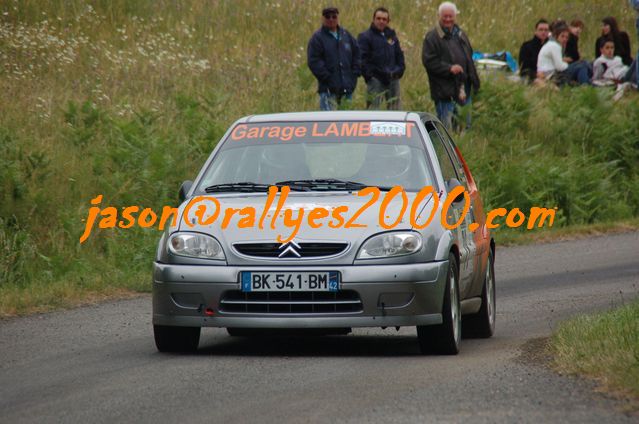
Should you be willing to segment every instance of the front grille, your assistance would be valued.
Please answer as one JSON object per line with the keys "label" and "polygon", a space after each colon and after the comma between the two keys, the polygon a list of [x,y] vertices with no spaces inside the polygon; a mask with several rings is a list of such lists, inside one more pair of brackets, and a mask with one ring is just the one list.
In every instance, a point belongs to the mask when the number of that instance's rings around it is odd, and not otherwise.
{"label": "front grille", "polygon": [[346,290],[335,292],[244,292],[237,290],[223,292],[219,306],[220,312],[233,313],[285,314],[307,314],[330,313],[356,313],[363,311],[361,299],[356,291]]}
{"label": "front grille", "polygon": [[236,251],[243,255],[255,257],[268,258],[280,258],[284,259],[297,258],[325,257],[339,254],[346,250],[348,243],[332,242],[333,243],[317,242],[301,242],[296,244],[291,243],[284,245],[277,243],[237,243],[233,245]]}

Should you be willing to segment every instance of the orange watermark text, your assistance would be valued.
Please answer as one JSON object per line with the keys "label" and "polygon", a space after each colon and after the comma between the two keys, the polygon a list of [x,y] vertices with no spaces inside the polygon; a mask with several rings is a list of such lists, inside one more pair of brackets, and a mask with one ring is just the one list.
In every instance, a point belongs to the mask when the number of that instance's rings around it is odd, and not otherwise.
{"label": "orange watermark text", "polygon": [[[187,230],[218,225],[223,231],[232,225],[240,229],[275,230],[283,227],[286,231],[277,234],[276,241],[282,243],[293,240],[304,223],[315,229],[325,227],[337,230],[342,229],[364,228],[373,222],[384,230],[391,230],[401,224],[409,223],[411,228],[420,230],[425,228],[437,218],[445,229],[455,230],[467,221],[471,203],[470,195],[460,186],[452,190],[442,203],[439,194],[432,186],[425,186],[410,200],[402,187],[396,186],[383,194],[378,187],[367,187],[353,194],[363,199],[357,207],[342,206],[300,205],[299,197],[294,208],[285,206],[291,189],[287,186],[270,186],[263,206],[223,207],[219,199],[211,195],[197,196],[190,199],[181,213],[178,208],[165,206],[157,213],[151,209],[132,206],[117,208],[113,206],[102,206],[103,194],[91,199],[84,230],[79,240],[82,244],[89,238],[96,224],[99,229],[131,228],[137,225],[143,228],[155,228],[161,231],[167,227],[176,228],[180,218]],[[474,232],[481,228],[493,229],[503,225],[497,220],[503,220],[503,224],[511,228],[524,227],[529,230],[553,225],[557,208],[532,207],[527,215],[518,208],[511,209],[499,208],[487,212],[485,219],[471,215],[472,219],[481,218],[468,224],[470,231]],[[454,202],[463,196],[463,201]]]}

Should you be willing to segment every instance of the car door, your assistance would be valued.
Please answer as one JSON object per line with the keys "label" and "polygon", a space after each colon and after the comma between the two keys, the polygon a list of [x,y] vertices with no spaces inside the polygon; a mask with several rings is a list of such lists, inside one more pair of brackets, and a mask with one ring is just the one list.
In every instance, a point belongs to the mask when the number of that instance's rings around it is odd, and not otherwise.
{"label": "car door", "polygon": [[[474,252],[470,251],[468,223],[467,224],[468,217],[467,216],[461,224],[453,230],[458,241],[460,257],[460,270],[459,287],[462,298],[466,296],[472,282],[474,265],[473,260]],[[437,155],[443,177],[446,182],[453,178],[457,179],[463,184],[464,175],[460,175],[457,170],[457,167],[446,144],[441,132],[437,129],[432,121],[425,121],[425,126]],[[455,205],[449,209],[447,218],[447,223],[452,224],[459,221],[463,208],[463,203],[459,206]]]}
{"label": "car door", "polygon": [[461,158],[458,155],[451,137],[441,123],[435,122],[435,126],[439,132],[453,162],[460,181],[469,195],[471,202],[469,210],[461,226],[465,244],[468,253],[467,270],[467,285],[470,291],[474,287],[478,287],[475,284],[478,278],[483,275],[481,268],[481,258],[483,247],[485,243],[477,243],[477,238],[470,228],[471,224],[480,222],[476,214],[476,204],[475,200],[478,195],[477,190],[475,186],[471,187],[469,183],[470,179],[466,174]]}

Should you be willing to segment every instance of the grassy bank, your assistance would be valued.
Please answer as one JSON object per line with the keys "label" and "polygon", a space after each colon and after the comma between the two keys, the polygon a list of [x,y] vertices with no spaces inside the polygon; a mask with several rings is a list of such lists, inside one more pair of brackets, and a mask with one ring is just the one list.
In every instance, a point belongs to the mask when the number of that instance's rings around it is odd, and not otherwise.
{"label": "grassy bank", "polygon": [[[604,390],[618,393],[639,399],[639,302],[635,301],[616,310],[595,315],[584,315],[562,324],[550,341],[550,346],[554,356],[554,364],[559,371],[584,375],[598,380]],[[639,403],[635,403],[634,407],[639,407]]]}
{"label": "grassy bank", "polygon": [[[65,306],[86,298],[101,298],[129,290],[149,290],[150,266],[158,234],[154,230],[96,231],[84,245],[78,243],[91,198],[103,193],[103,204],[150,207],[156,210],[175,203],[180,182],[193,177],[230,122],[246,114],[317,109],[315,82],[305,63],[306,42],[318,24],[318,12],[325,3],[286,1],[264,3],[247,0],[181,3],[159,1],[18,1],[0,2],[0,197],[0,316]],[[481,93],[474,101],[474,127],[458,141],[478,180],[487,206],[527,209],[532,206],[559,207],[554,226],[563,228],[635,219],[639,214],[639,96],[631,95],[613,104],[610,91],[585,88],[558,91],[530,89],[498,78],[484,79]],[[618,16],[623,28],[632,29],[632,15],[624,2],[550,1],[540,5],[527,2],[460,2],[460,22],[479,51],[516,50],[521,42],[531,36],[531,26],[539,16],[583,19],[586,23],[581,50],[588,55],[599,31],[599,18],[611,14]],[[408,110],[434,110],[420,57],[423,34],[432,23],[438,1],[387,1],[407,58],[407,72],[402,81],[403,107]],[[355,34],[367,27],[376,1],[338,1],[343,25]],[[364,88],[360,82],[353,107],[364,108]],[[519,234],[497,232],[497,240]]]}

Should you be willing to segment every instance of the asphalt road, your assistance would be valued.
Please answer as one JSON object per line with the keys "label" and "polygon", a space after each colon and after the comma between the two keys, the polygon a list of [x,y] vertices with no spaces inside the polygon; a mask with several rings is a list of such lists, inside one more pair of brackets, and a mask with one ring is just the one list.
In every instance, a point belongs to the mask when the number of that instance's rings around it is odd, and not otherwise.
{"label": "asphalt road", "polygon": [[210,422],[215,423],[238,422],[482,422],[638,422],[638,418],[619,413],[620,404],[595,391],[593,383],[573,377],[558,376],[526,354],[537,338],[548,336],[560,321],[578,313],[617,306],[639,296],[639,232],[566,242],[498,249],[496,266],[498,315],[496,337],[486,340],[463,340],[461,354],[455,357],[419,356],[414,328],[357,330],[349,336],[263,339],[230,338],[224,330],[205,329],[197,355],[169,355],[156,352],[150,327],[150,296],[62,312],[0,321],[0,423],[33,422]]}

